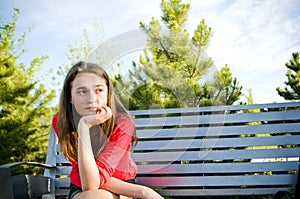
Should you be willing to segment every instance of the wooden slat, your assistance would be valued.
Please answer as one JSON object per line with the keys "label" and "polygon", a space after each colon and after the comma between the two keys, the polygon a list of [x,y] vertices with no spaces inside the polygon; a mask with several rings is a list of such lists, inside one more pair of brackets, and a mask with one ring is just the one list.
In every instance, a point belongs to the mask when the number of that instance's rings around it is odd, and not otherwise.
{"label": "wooden slat", "polygon": [[171,128],[165,129],[161,128],[155,129],[137,129],[137,133],[140,140],[145,139],[154,138],[152,139],[165,138],[177,138],[186,137],[186,138],[190,137],[203,136],[207,137],[212,136],[230,136],[237,135],[254,134],[252,135],[269,133],[273,134],[284,133],[291,133],[300,132],[300,123],[281,123],[279,124],[275,124],[253,125],[229,126],[222,126],[218,127],[214,126],[204,127],[198,128],[200,127],[186,128]]}
{"label": "wooden slat", "polygon": [[177,109],[179,108],[165,109],[160,109],[140,110],[130,111],[130,114],[135,116],[136,115],[141,115],[139,116],[148,115],[160,115],[164,114],[187,113],[199,113],[214,112],[231,111],[248,110],[259,109],[266,110],[270,109],[287,108],[292,107],[290,108],[300,107],[300,102],[284,102],[282,103],[274,103],[256,104],[240,105],[220,106],[211,106],[195,108],[185,108]]}
{"label": "wooden slat", "polygon": [[153,127],[157,127],[178,126],[183,125],[187,126],[192,125],[201,125],[210,124],[208,125],[216,124],[239,123],[269,121],[297,120],[299,117],[300,111],[290,110],[292,111],[270,112],[246,113],[233,114],[215,115],[204,115],[182,116],[171,117],[149,118],[138,118],[134,120],[137,128],[148,127],[146,128]]}
{"label": "wooden slat", "polygon": [[221,196],[235,196],[239,195],[243,196],[243,195],[247,196],[264,195],[273,195],[279,191],[285,191],[290,193],[294,193],[294,189],[290,188],[286,188],[282,187],[278,188],[249,188],[245,187],[241,188],[230,188],[226,189],[222,188],[214,189],[201,188],[201,187],[197,189],[196,188],[190,189],[181,189],[177,187],[176,189],[169,189],[157,190],[160,194],[170,196]]}
{"label": "wooden slat", "polygon": [[[55,159],[56,153],[55,146],[58,142],[58,139],[53,128],[51,126],[50,132],[50,136],[49,140],[47,153],[46,160],[46,164],[47,164],[51,165],[56,166],[56,157]],[[56,173],[56,169],[45,169],[44,172],[44,176],[51,178],[52,186],[49,187],[50,191],[49,192],[50,195],[55,193],[55,183]]]}
{"label": "wooden slat", "polygon": [[56,175],[69,175],[71,171],[71,168],[73,167],[69,166],[57,166],[57,170]]}
{"label": "wooden slat", "polygon": [[199,176],[177,177],[137,177],[137,183],[149,186],[177,187],[196,186],[204,186],[208,187],[213,186],[211,187],[219,186],[223,187],[224,186],[264,186],[287,185],[292,185],[296,184],[297,180],[297,175],[286,174],[287,175],[251,175],[229,176]]}
{"label": "wooden slat", "polygon": [[61,155],[57,155],[56,158],[58,164],[70,164],[69,161],[67,161],[65,157],[63,156],[65,155],[59,154]]}
{"label": "wooden slat", "polygon": [[55,182],[56,181],[55,185],[56,187],[57,188],[62,188],[63,187],[68,188],[70,185],[70,178],[56,178]]}
{"label": "wooden slat", "polygon": [[61,196],[62,197],[55,197],[58,198],[67,198],[62,196],[66,196],[69,194],[69,189],[56,189],[55,195],[57,196]]}
{"label": "wooden slat", "polygon": [[272,146],[292,144],[300,144],[300,134],[295,136],[277,136],[255,137],[249,137],[229,138],[225,138],[207,139],[209,138],[201,139],[189,139],[173,140],[143,141],[139,141],[137,145],[133,148],[135,151],[144,150],[162,150],[189,149],[198,149],[215,148],[213,149],[220,148],[227,148],[242,147],[265,146]]}
{"label": "wooden slat", "polygon": [[138,165],[138,173],[141,174],[188,174],[211,173],[219,173],[223,174],[230,173],[245,173],[266,172],[271,171],[275,172],[284,171],[293,171],[298,170],[299,166],[299,161],[288,161],[286,162],[258,162],[252,163],[254,162],[240,163],[206,163],[200,164],[202,163],[194,164],[165,164],[143,165]]}
{"label": "wooden slat", "polygon": [[224,160],[247,159],[271,158],[299,157],[300,152],[300,148],[284,148],[280,149],[272,149],[262,150],[258,149],[250,150],[224,150],[214,151],[210,150],[206,151],[190,151],[168,152],[161,152],[157,151],[144,153],[136,153],[132,154],[133,159],[137,162],[163,162],[172,161],[197,160],[201,160],[205,161],[210,160]]}
{"label": "wooden slat", "polygon": [[56,152],[61,152],[60,144],[58,142],[56,145]]}

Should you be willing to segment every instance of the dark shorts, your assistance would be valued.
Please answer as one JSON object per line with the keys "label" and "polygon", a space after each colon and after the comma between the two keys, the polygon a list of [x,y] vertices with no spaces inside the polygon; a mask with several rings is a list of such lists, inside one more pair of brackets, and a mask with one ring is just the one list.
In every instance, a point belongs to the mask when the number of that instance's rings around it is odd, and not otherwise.
{"label": "dark shorts", "polygon": [[70,186],[70,193],[69,191],[68,199],[73,199],[74,196],[78,193],[82,192],[82,189],[79,187],[78,187],[75,185],[71,183]]}
{"label": "dark shorts", "polygon": [[[68,197],[68,199],[73,199],[74,196],[79,193],[82,192],[82,189],[71,183],[70,186],[70,191]],[[125,182],[127,182],[135,184],[135,179],[131,180]]]}

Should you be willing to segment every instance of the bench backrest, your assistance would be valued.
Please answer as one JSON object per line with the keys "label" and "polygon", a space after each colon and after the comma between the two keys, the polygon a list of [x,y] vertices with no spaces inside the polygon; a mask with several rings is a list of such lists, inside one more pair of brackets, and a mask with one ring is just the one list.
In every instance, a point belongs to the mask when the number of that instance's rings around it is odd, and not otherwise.
{"label": "bench backrest", "polygon": [[[299,165],[300,147],[300,103],[288,103],[224,106],[217,106],[197,108],[168,109],[156,110],[130,111],[134,118],[139,139],[137,146],[133,148],[133,157],[139,167],[139,173],[137,177],[137,183],[146,185],[158,190],[162,195],[173,196],[243,195],[263,195],[274,194],[279,191],[286,191],[294,193]],[[45,175],[55,176],[55,190],[57,194],[64,194],[68,193],[70,167],[68,163],[60,153],[55,134],[52,130],[46,163],[57,165],[57,169]]]}

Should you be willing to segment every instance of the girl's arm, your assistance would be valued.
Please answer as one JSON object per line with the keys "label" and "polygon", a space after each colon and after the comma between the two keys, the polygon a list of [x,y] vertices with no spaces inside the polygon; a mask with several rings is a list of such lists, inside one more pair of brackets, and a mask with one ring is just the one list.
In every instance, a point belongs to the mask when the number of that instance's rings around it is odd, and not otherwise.
{"label": "girl's arm", "polygon": [[100,180],[98,168],[95,162],[90,139],[89,128],[81,119],[78,125],[78,160],[80,177],[83,191],[95,189],[98,189],[100,184]]}
{"label": "girl's arm", "polygon": [[98,167],[95,161],[91,144],[90,137],[89,129],[96,125],[104,122],[112,116],[111,109],[107,107],[103,107],[99,113],[95,115],[91,115],[85,116],[81,118],[78,124],[78,161],[80,177],[83,191],[95,189],[98,189],[100,185],[100,179]]}
{"label": "girl's arm", "polygon": [[116,178],[112,177],[101,187],[101,188],[105,189],[116,194],[122,195],[130,197],[145,199],[163,199],[163,197],[161,196],[156,192],[148,187],[140,185],[130,183],[122,181]]}

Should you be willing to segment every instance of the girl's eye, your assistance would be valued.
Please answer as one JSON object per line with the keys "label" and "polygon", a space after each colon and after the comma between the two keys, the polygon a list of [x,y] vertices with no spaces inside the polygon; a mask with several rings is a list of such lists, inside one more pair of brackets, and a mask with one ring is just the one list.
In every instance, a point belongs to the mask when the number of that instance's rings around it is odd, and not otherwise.
{"label": "girl's eye", "polygon": [[86,94],[87,91],[85,90],[79,90],[76,92],[80,95],[82,95]]}
{"label": "girl's eye", "polygon": [[99,93],[103,91],[103,89],[96,89],[96,93]]}

